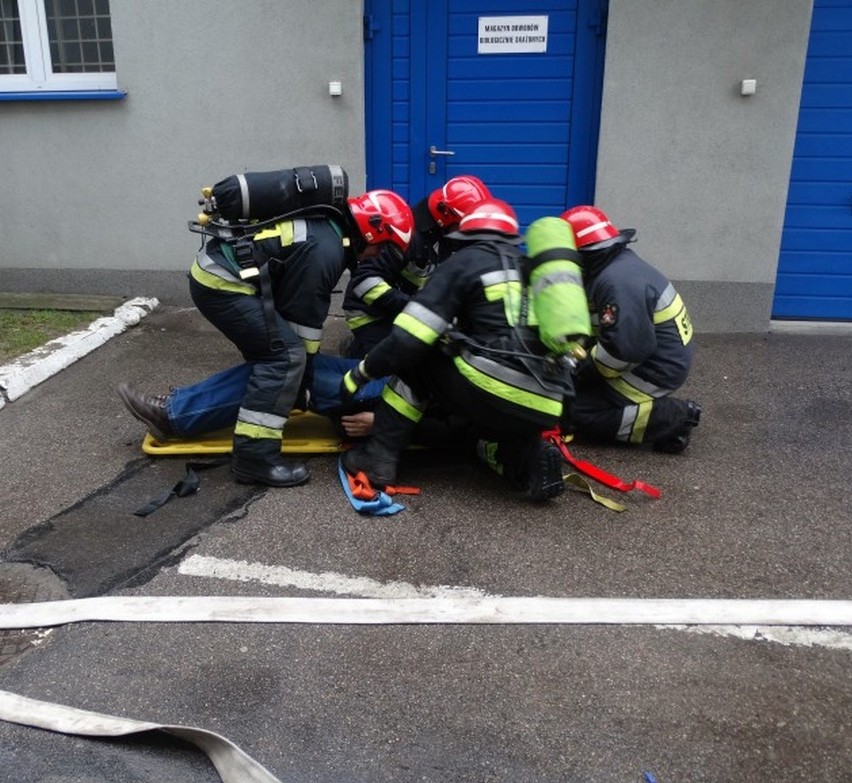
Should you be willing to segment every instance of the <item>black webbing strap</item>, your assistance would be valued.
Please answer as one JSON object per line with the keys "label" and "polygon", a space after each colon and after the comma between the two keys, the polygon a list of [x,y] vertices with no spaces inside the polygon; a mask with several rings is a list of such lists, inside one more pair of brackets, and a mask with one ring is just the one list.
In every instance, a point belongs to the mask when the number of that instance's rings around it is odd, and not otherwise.
{"label": "black webbing strap", "polygon": [[207,462],[190,462],[186,464],[186,472],[184,477],[168,491],[153,499],[143,507],[133,512],[135,516],[146,517],[170,501],[172,497],[185,497],[196,493],[200,486],[200,479],[196,472],[220,466],[230,462],[230,456]]}
{"label": "black webbing strap", "polygon": [[278,334],[274,294],[270,272],[270,266],[275,259],[269,258],[263,261],[259,250],[251,239],[244,237],[232,244],[238,265],[243,272],[250,271],[251,275],[242,274],[243,279],[258,277],[260,284],[260,292],[267,332],[267,339],[270,350],[279,351],[284,349],[285,344]]}
{"label": "black webbing strap", "polygon": [[260,266],[260,291],[267,331],[267,337],[269,348],[273,351],[282,351],[285,347],[285,343],[278,333],[277,314],[275,307],[274,293],[269,268],[273,262],[271,258],[267,263]]}
{"label": "black webbing strap", "polygon": [[550,261],[561,260],[569,260],[579,265],[581,264],[581,259],[579,251],[565,247],[555,248],[543,251],[530,258],[533,263],[538,264]]}
{"label": "black webbing strap", "polygon": [[[251,237],[244,236],[230,243],[232,248],[238,265],[241,271],[252,270],[248,277],[254,276],[254,270],[258,265],[255,258],[254,244]],[[241,274],[242,279],[247,278]]]}

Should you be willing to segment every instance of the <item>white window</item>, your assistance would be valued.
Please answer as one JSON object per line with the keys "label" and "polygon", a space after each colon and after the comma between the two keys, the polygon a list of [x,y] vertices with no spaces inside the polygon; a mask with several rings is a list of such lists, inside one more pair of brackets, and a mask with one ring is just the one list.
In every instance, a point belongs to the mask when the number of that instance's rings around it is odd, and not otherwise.
{"label": "white window", "polygon": [[0,93],[13,93],[115,91],[117,87],[113,49],[109,0],[0,0]]}

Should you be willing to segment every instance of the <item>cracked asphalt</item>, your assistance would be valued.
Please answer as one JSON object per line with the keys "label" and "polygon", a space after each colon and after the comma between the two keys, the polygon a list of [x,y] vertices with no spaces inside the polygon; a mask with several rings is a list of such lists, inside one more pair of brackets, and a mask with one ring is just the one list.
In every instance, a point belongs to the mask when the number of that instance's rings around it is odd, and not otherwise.
{"label": "cracked asphalt", "polygon": [[[346,504],[331,455],[311,457],[312,481],[303,487],[268,491],[234,484],[223,467],[204,472],[198,494],[174,500],[146,519],[132,512],[185,474],[186,458],[148,457],[141,450],[143,427],[124,410],[114,388],[125,379],[152,393],[195,380],[238,360],[234,350],[190,307],[160,307],[141,322],[0,410],[0,604],[103,595],[329,595],[316,590],[183,574],[179,564],[192,554],[319,574],[339,574],[388,582],[473,588],[498,596],[852,599],[852,536],[845,483],[850,467],[852,376],[850,336],[698,333],[694,371],[684,393],[703,405],[702,420],[685,455],[674,456],[633,449],[574,444],[571,451],[626,479],[639,478],[663,489],[658,501],[634,493],[616,498],[628,507],[620,515],[571,490],[544,507],[529,505],[479,467],[456,456],[431,451],[408,455],[400,479],[423,488],[395,518],[361,518]],[[205,728],[227,736],[284,781],[563,781],[641,783],[648,772],[659,781],[847,781],[852,748],[852,694],[850,628],[833,629],[840,645],[786,643],[650,626],[362,626],[92,622],[52,628],[31,645],[18,636],[0,636],[0,690],[140,720]],[[216,781],[218,776],[201,753],[167,740],[93,740],[0,723],[0,768],[15,781]],[[330,319],[326,346],[333,351],[344,331],[340,318]]]}

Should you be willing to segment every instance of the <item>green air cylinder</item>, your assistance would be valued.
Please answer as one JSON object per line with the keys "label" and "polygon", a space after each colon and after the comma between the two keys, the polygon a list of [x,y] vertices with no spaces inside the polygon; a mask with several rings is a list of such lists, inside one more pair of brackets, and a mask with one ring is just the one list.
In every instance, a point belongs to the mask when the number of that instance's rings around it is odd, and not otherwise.
{"label": "green air cylinder", "polygon": [[566,221],[556,217],[544,217],[533,222],[526,231],[527,263],[531,317],[529,322],[538,325],[540,339],[547,349],[558,355],[577,353],[580,348],[579,340],[592,334],[588,303],[585,293],[573,229]]}
{"label": "green air cylinder", "polygon": [[265,172],[248,172],[228,177],[215,184],[212,189],[216,212],[223,218],[230,221],[245,220],[266,220],[308,207],[319,205],[328,205],[340,208],[344,207],[348,193],[348,175],[339,165],[313,165]]}

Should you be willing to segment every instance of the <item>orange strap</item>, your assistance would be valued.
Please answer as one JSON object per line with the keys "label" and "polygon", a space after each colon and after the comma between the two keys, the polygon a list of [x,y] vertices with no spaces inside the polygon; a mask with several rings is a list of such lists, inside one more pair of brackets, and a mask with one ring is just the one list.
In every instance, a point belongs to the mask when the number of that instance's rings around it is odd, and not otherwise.
{"label": "orange strap", "polygon": [[[347,472],[346,475],[352,495],[357,499],[369,501],[374,499],[379,492],[372,487],[368,478],[364,472],[359,471],[354,477]],[[383,491],[388,495],[402,494],[413,495],[420,494],[421,490],[417,487],[405,486],[387,486]]]}
{"label": "orange strap", "polygon": [[572,465],[575,469],[607,487],[623,492],[627,492],[636,489],[653,498],[660,498],[661,490],[647,483],[637,480],[626,482],[589,462],[575,458],[570,452],[562,437],[559,427],[541,433],[542,438],[558,447],[567,463]]}

